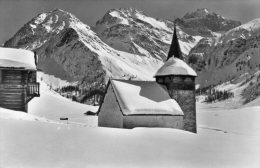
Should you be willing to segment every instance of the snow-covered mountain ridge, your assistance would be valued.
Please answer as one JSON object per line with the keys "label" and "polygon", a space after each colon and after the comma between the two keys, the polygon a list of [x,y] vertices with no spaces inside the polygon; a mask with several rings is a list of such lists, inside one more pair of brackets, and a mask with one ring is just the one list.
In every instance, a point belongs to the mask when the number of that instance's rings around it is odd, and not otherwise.
{"label": "snow-covered mountain ridge", "polygon": [[[153,80],[153,76],[158,68],[162,65],[168,51],[170,44],[174,27],[172,21],[154,18],[147,15],[143,12],[132,8],[121,8],[108,11],[92,28],[79,20],[71,13],[58,9],[48,12],[40,14],[27,23],[11,38],[3,45],[7,47],[23,48],[36,51],[39,56],[39,62],[38,66],[45,73],[70,82],[77,82],[84,87],[95,87],[98,85],[104,85],[110,77],[116,78],[149,80]],[[217,59],[218,48],[213,51],[212,46],[222,47],[230,45],[230,39],[239,34],[244,25],[236,28],[232,31],[225,31],[240,24],[240,22],[230,20],[206,9],[198,9],[197,11],[188,13],[182,18],[176,19],[177,27],[177,32],[181,48],[185,58],[189,63],[193,63],[190,59],[193,53],[202,61],[198,64],[194,64],[196,70],[208,70],[210,66],[206,63],[210,62],[208,58],[211,57]],[[242,32],[248,37],[252,38],[256,35],[253,33],[249,34],[245,27]],[[205,75],[202,79],[198,80],[200,84],[212,77]],[[225,66],[229,64],[229,56],[222,64],[221,66]],[[217,26],[214,30],[211,26],[211,22],[216,22]],[[214,68],[215,64],[210,65]]]}
{"label": "snow-covered mountain ridge", "polygon": [[241,25],[240,21],[231,20],[224,17],[208,9],[204,8],[202,8],[190,13],[185,14],[183,18],[177,19],[177,21],[184,31],[191,35],[198,35],[211,37],[216,35],[216,33],[220,33],[225,32],[231,29]]}
{"label": "snow-covered mountain ridge", "polygon": [[[259,83],[260,77],[259,73],[260,69],[260,19],[254,19],[254,20],[232,29],[219,36],[211,38],[210,37],[202,39],[190,52],[189,57],[193,67],[199,72],[199,76],[197,79],[197,83],[202,87],[214,86],[228,81],[232,83],[235,81],[244,80],[247,84],[242,93],[244,99],[245,99],[244,103],[247,103],[259,97],[260,90]],[[251,80],[255,78],[258,80]]]}
{"label": "snow-covered mountain ridge", "polygon": [[[160,60],[164,60],[168,52],[169,44],[170,46],[172,36],[173,28],[173,22],[168,20],[156,19],[146,15],[142,12],[135,9],[129,8],[122,8],[118,9],[114,9],[107,12],[104,17],[97,22],[94,28],[98,35],[105,42],[111,46],[119,50],[124,51],[135,54],[146,55],[150,55]],[[188,54],[190,49],[196,44],[201,37],[199,36],[193,37],[187,34],[178,28],[177,28],[182,51],[186,55]]]}
{"label": "snow-covered mountain ridge", "polygon": [[[98,21],[96,25],[93,29],[97,34],[87,25],[83,23],[73,15],[71,13],[58,9],[45,13],[40,14],[27,23],[10,39],[3,45],[7,47],[23,48],[36,51],[39,56],[39,63],[38,67],[48,74],[70,81],[83,81],[87,83],[93,83],[98,77],[100,82],[108,79],[108,77],[115,77],[120,78],[124,77],[142,79],[151,79],[154,73],[162,63],[166,56],[171,40],[173,28],[173,22],[168,20],[156,19],[148,16],[142,12],[131,8],[120,8],[108,11],[102,19]],[[177,26],[180,43],[184,55],[188,55],[190,49],[203,37],[199,36],[192,36],[184,32]]]}
{"label": "snow-covered mountain ridge", "polygon": [[[100,38],[105,42],[111,46],[117,49],[136,54],[144,54],[148,53],[154,57],[164,59],[168,52],[169,46],[171,42],[173,29],[174,30],[173,21],[153,18],[147,15],[143,12],[132,8],[120,8],[118,9],[113,9],[107,12],[104,17],[97,22],[94,28]],[[206,18],[211,17],[217,16],[214,20],[210,19],[204,20],[202,22],[200,18],[195,18],[191,24],[184,24],[185,18],[187,14],[181,19],[176,19],[177,25],[177,31],[180,44],[183,54],[187,56],[189,52],[197,43],[201,38],[208,36],[208,33],[202,33],[195,29],[190,25],[199,25],[200,28],[209,30],[212,36],[222,31],[228,30],[228,27],[233,28],[240,24],[240,22],[228,20],[221,16],[212,12],[212,14],[208,14]],[[220,25],[218,29],[213,29],[209,26],[211,25],[210,20],[212,22],[216,22]],[[197,10],[188,16],[196,16],[199,11]],[[193,32],[192,32],[188,29],[193,29]],[[200,24],[203,22],[205,24]],[[227,26],[225,28],[224,24]]]}
{"label": "snow-covered mountain ridge", "polygon": [[42,69],[45,73],[50,74],[65,80],[72,81],[79,81],[86,84],[101,83],[105,83],[109,77],[120,78],[134,78],[146,80],[151,80],[154,73],[162,63],[162,61],[148,56],[142,57],[136,54],[135,55],[120,51],[113,48],[104,43],[89,26],[83,23],[73,15],[68,12],[58,9],[49,12],[40,14],[27,23],[10,39],[3,46],[8,47],[23,48],[36,51],[39,56],[39,61],[38,68]]}
{"label": "snow-covered mountain ridge", "polygon": [[224,82],[228,80],[234,79],[247,73],[252,75],[260,69],[260,59],[259,55],[260,51],[260,19],[256,19],[226,32],[222,35],[218,37],[206,40],[207,39],[202,39],[191,51],[189,56],[200,55],[204,58],[205,64],[198,81],[203,85],[213,85]]}

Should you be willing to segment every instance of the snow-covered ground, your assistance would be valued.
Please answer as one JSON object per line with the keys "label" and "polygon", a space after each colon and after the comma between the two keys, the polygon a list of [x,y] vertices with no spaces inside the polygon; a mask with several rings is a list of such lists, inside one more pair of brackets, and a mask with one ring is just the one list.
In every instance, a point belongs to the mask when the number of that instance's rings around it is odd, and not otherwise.
{"label": "snow-covered ground", "polygon": [[[258,168],[260,164],[260,106],[246,107],[231,110],[220,106],[213,108],[212,104],[207,104],[197,103],[198,135],[181,130],[161,128],[145,128],[125,129],[103,128],[95,127],[97,119],[82,115],[88,110],[94,111],[98,109],[95,107],[79,104],[66,99],[49,90],[49,87],[42,83],[42,90],[40,98],[35,98],[29,103],[29,114],[4,109],[0,108],[0,168],[19,167],[33,168],[60,167],[64,168],[71,167],[121,167],[179,167],[206,168],[213,167]],[[59,117],[68,117],[70,122],[67,124],[59,121]]]}
{"label": "snow-covered ground", "polygon": [[66,118],[68,118],[68,122],[71,123],[78,124],[86,126],[97,126],[96,122],[93,123],[93,119],[91,118],[98,118],[95,116],[87,116],[83,114],[88,111],[96,112],[98,108],[97,106],[91,106],[82,104],[75,102],[72,101],[63,97],[49,88],[51,87],[40,80],[40,97],[36,97],[29,102],[28,111],[28,113],[37,116],[46,118],[55,121],[59,121],[60,123],[60,119],[61,117]]}
{"label": "snow-covered ground", "polygon": [[58,78],[53,75],[46,74],[43,72],[38,71],[37,74],[38,79],[47,84],[47,86],[48,86],[53,89],[61,88],[67,86],[71,85],[75,85],[78,83],[76,82],[69,82],[65,80],[63,80],[59,78]]}
{"label": "snow-covered ground", "polygon": [[247,136],[256,137],[260,138],[260,105],[258,106],[245,107],[237,109],[232,109],[216,108],[212,108],[212,106],[205,104],[197,103],[198,107],[197,112],[198,116],[199,130],[204,130],[204,129],[220,131],[221,132]]}
{"label": "snow-covered ground", "polygon": [[[234,93],[234,97],[228,99],[224,101],[215,101],[214,103],[210,103],[208,106],[213,109],[219,108],[222,109],[230,109],[246,107],[255,106],[260,106],[260,97],[259,97],[252,101],[246,104],[244,104],[245,100],[245,96],[248,97],[251,95],[244,95],[244,97],[242,96],[243,92],[250,84],[251,83],[255,83],[257,82],[257,78],[260,73],[260,71],[258,71],[252,76],[251,76],[247,73],[244,74],[236,78],[231,81],[228,81],[218,85],[217,85],[211,89],[214,89],[220,91],[228,91]],[[204,102],[206,97],[206,95],[201,95],[196,97],[198,103],[199,102]]]}

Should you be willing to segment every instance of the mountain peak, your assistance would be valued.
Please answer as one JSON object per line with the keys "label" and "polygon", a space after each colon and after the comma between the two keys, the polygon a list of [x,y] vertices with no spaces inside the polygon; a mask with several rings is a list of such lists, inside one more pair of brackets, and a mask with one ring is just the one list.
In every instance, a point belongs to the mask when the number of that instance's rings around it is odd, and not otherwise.
{"label": "mountain peak", "polygon": [[211,13],[211,11],[209,9],[205,8],[199,8],[201,9],[197,9],[196,12],[201,13]]}
{"label": "mountain peak", "polygon": [[225,18],[223,17],[222,17],[219,15],[213,12],[206,8],[200,8],[193,12],[185,14],[183,18],[186,19],[200,19],[205,18],[211,16],[219,17],[221,18]]}
{"label": "mountain peak", "polygon": [[71,19],[75,20],[76,18],[75,16],[70,13],[65,11],[61,9],[56,9],[52,10],[48,12],[41,13],[39,14],[35,17],[29,22],[27,23],[38,25],[50,23],[55,23],[59,21],[61,17],[63,19],[61,20],[66,20]]}
{"label": "mountain peak", "polygon": [[107,12],[104,17],[108,18],[106,19],[111,18],[108,20],[115,20],[112,18],[116,18],[120,20],[128,19],[134,17],[138,14],[145,15],[143,11],[138,10],[134,8],[128,7],[130,8],[118,8],[112,9]]}
{"label": "mountain peak", "polygon": [[208,34],[212,36],[212,32],[224,32],[240,25],[241,25],[241,22],[233,20],[228,19],[206,8],[200,8],[202,9],[197,9],[196,11],[188,13],[185,14],[183,18],[179,19],[179,20],[183,26],[183,27],[190,28],[191,31],[195,31],[193,30],[196,29],[200,32],[205,33],[203,34]]}
{"label": "mountain peak", "polygon": [[64,33],[65,35],[69,35],[68,33],[66,34],[66,32],[72,33],[73,38],[74,36],[73,31],[70,30],[73,29],[80,35],[78,36],[82,36],[82,34],[87,34],[89,33],[94,34],[90,31],[90,27],[79,20],[77,17],[70,13],[61,9],[55,9],[48,12],[41,13],[36,16],[33,18],[22,27],[14,36],[14,37],[5,42],[5,46],[14,46],[31,50],[35,50],[43,45],[48,41],[58,35]]}
{"label": "mountain peak", "polygon": [[128,26],[139,16],[146,16],[143,11],[138,10],[134,8],[128,7],[130,8],[118,8],[112,9],[106,12],[106,13],[101,19],[96,22],[96,25],[100,25],[103,24],[107,26],[111,26],[119,24],[121,25]]}
{"label": "mountain peak", "polygon": [[123,13],[129,15],[133,15],[137,13],[139,13],[143,14],[144,12],[134,8],[129,7],[127,8],[118,8],[109,10],[108,13],[117,12]]}
{"label": "mountain peak", "polygon": [[42,15],[51,16],[55,15],[59,16],[63,16],[76,17],[74,15],[69,12],[66,11],[58,8],[51,10],[48,12],[41,13],[36,16],[35,18],[36,18]]}
{"label": "mountain peak", "polygon": [[57,9],[52,10],[52,12],[60,12],[69,13],[59,8],[55,8]]}

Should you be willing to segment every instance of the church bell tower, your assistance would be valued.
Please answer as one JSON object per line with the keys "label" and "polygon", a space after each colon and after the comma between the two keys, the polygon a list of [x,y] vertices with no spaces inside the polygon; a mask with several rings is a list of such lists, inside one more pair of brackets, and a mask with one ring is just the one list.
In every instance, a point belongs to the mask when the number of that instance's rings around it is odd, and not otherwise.
{"label": "church bell tower", "polygon": [[183,117],[184,125],[184,130],[196,133],[197,132],[196,119],[196,111],[195,88],[195,78],[197,75],[195,71],[188,65],[184,62],[182,54],[178,40],[177,33],[176,25],[174,22],[174,31],[172,41],[168,55],[166,61],[162,67],[158,70],[154,77],[156,78],[156,82],[166,87],[171,98],[176,100],[182,109],[184,113],[184,119]]}

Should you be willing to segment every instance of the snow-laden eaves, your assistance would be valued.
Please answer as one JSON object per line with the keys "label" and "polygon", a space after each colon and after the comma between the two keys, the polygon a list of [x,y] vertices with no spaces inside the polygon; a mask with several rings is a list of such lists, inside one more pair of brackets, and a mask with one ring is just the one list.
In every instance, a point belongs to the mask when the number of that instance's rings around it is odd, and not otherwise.
{"label": "snow-laden eaves", "polygon": [[34,53],[28,50],[20,49],[8,48],[4,48],[0,47],[0,67],[9,68],[18,68],[27,69],[36,70],[36,67],[34,57]]}
{"label": "snow-laden eaves", "polygon": [[111,80],[111,83],[120,107],[124,115],[184,115],[178,103],[173,99],[171,99],[169,95],[160,85],[153,81],[139,81],[115,80]]}
{"label": "snow-laden eaves", "polygon": [[165,62],[165,63],[157,72],[154,76],[158,76],[175,75],[184,75],[193,76],[197,76],[197,73],[188,65],[183,61],[180,59],[173,57],[171,58]]}

